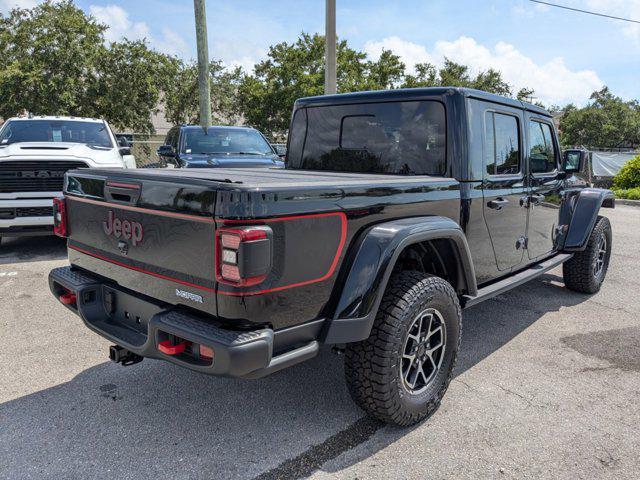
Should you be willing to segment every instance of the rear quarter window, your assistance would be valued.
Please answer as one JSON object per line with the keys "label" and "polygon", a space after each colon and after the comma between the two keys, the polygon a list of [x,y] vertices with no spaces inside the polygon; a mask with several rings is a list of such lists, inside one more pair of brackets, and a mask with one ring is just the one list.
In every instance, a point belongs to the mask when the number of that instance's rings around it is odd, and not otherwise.
{"label": "rear quarter window", "polygon": [[298,110],[292,123],[288,162],[288,168],[300,169],[413,175],[441,175],[445,173],[446,159],[446,122],[444,105],[436,101],[397,102],[311,107]]}

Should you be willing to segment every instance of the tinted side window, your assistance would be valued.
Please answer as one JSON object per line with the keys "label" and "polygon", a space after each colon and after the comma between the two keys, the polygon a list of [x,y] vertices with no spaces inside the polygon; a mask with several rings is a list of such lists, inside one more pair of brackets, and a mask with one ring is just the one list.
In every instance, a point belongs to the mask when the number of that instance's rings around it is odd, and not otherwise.
{"label": "tinted side window", "polygon": [[536,121],[529,122],[529,157],[531,173],[538,173],[553,172],[557,167],[556,162],[555,147],[553,142],[553,138],[550,125]]}
{"label": "tinted side window", "polygon": [[292,158],[300,159],[301,158],[306,136],[307,124],[307,116],[306,109],[303,108],[296,110],[291,126],[289,136],[289,143],[286,157],[287,167],[289,166]]}
{"label": "tinted side window", "polygon": [[176,131],[175,128],[171,128],[173,129],[170,129],[165,138],[164,143],[166,145],[173,145],[173,140],[175,136]]}
{"label": "tinted side window", "polygon": [[176,150],[177,152],[180,130],[181,129],[177,128],[175,129],[174,129],[172,134],[171,136],[170,143]]}
{"label": "tinted side window", "polygon": [[519,137],[518,119],[514,116],[492,112],[485,112],[485,152],[486,170],[489,175],[511,175],[518,174],[520,170]]}
{"label": "tinted side window", "polygon": [[303,122],[304,118],[298,119],[298,112],[292,126],[288,163],[288,167],[302,169],[418,175],[442,175],[445,170],[446,138],[445,109],[441,103],[433,101],[397,102],[311,107],[305,109],[307,117],[306,142],[299,139],[305,130],[297,121]]}

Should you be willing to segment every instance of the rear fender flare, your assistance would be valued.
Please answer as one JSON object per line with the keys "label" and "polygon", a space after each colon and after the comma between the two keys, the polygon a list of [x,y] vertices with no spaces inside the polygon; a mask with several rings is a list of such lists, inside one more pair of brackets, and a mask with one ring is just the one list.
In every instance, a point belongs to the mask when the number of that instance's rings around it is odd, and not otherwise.
{"label": "rear fender flare", "polygon": [[352,261],[344,267],[349,269],[338,297],[334,314],[327,323],[321,338],[324,343],[349,343],[366,339],[369,335],[383,295],[397,260],[404,249],[409,246],[427,240],[446,239],[451,240],[457,259],[460,294],[476,295],[477,291],[475,273],[466,237],[458,224],[449,218],[437,216],[428,216],[396,220],[379,224],[365,231],[355,244],[356,251]]}
{"label": "rear fender flare", "polygon": [[595,225],[601,207],[610,208],[615,208],[615,196],[612,190],[591,188],[585,188],[572,198],[572,211],[571,218],[563,248],[566,251],[581,251],[585,249],[587,244],[588,239]]}

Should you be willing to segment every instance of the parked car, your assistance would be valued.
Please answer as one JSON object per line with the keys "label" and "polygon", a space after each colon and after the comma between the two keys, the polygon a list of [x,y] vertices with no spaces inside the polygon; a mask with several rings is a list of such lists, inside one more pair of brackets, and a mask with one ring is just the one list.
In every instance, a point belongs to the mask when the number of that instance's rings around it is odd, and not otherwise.
{"label": "parked car", "polygon": [[43,116],[28,118],[10,118],[0,129],[0,241],[5,236],[52,234],[53,221],[52,202],[54,197],[62,195],[64,174],[68,169],[83,168],[135,168],[135,159],[128,148],[119,146],[108,124],[104,120],[85,118]]}
{"label": "parked car", "polygon": [[183,125],[174,127],[168,132],[163,145],[159,147],[157,152],[162,164],[183,168],[242,167],[283,167],[284,165],[276,151],[259,131],[252,128],[246,127],[212,126],[205,131],[201,126]]}
{"label": "parked car", "polygon": [[347,94],[297,100],[289,135],[286,169],[159,170],[69,172],[64,200],[57,202],[60,218],[56,228],[61,235],[68,234],[69,267],[56,268],[49,274],[51,292],[92,330],[113,342],[110,358],[127,366],[148,357],[165,360],[202,373],[256,379],[314,357],[322,344],[333,345],[345,353],[345,374],[352,397],[366,412],[386,422],[409,426],[433,414],[450,382],[460,344],[461,310],[496,296],[562,265],[565,287],[583,293],[596,293],[605,279],[612,249],[612,230],[607,218],[599,215],[600,207],[615,207],[612,191],[586,188],[572,181],[583,160],[582,155],[562,155],[551,115],[537,106],[484,92],[457,88],[431,88]]}

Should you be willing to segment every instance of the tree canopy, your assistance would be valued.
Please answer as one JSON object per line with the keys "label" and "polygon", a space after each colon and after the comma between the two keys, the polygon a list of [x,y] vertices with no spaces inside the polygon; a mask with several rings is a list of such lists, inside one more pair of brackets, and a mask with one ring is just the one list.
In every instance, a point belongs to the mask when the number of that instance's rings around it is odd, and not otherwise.
{"label": "tree canopy", "polygon": [[[324,90],[324,37],[317,34],[313,35],[302,33],[294,43],[283,42],[269,48],[268,58],[257,64],[253,74],[245,74],[239,86],[239,106],[247,122],[270,134],[285,132],[288,127],[293,103],[297,98],[322,94]],[[513,96],[512,88],[502,77],[500,72],[491,68],[473,75],[468,67],[446,59],[441,69],[429,63],[415,65],[415,73],[409,74],[399,56],[388,50],[383,50],[377,60],[368,59],[365,53],[351,48],[345,39],[337,43],[337,85],[339,93],[383,89],[438,86],[459,86],[479,89],[502,95]],[[524,89],[517,93],[533,95],[533,90]]]}
{"label": "tree canopy", "polygon": [[125,40],[107,45],[104,38],[106,27],[74,5],[71,0],[56,1],[49,0],[31,9],[14,9],[6,16],[0,15],[0,64],[4,67],[0,71],[0,116],[6,118],[25,112],[41,115],[67,115],[105,118],[117,128],[148,132],[152,131],[151,114],[158,106],[161,94],[168,86],[177,66],[176,61],[149,48],[146,42]]}
{"label": "tree canopy", "polygon": [[417,87],[448,86],[472,88],[482,90],[501,95],[512,96],[512,89],[510,85],[504,81],[500,72],[491,68],[474,75],[470,74],[469,67],[456,63],[445,57],[443,66],[439,69],[429,63],[417,64],[415,67],[416,73],[405,75],[404,87]]}
{"label": "tree canopy", "polygon": [[[291,107],[296,99],[307,96],[320,95],[324,92],[324,36],[302,33],[294,43],[283,42],[270,47],[267,58],[256,65],[254,74],[246,74],[240,83],[239,94],[240,107],[247,122],[270,134],[287,131],[291,112]],[[337,86],[339,92],[393,88],[400,85],[403,79],[405,67],[398,56],[384,50],[378,61],[367,60],[366,55],[349,47],[346,40],[340,40],[337,45]]]}
{"label": "tree canopy", "polygon": [[606,86],[591,95],[589,104],[582,108],[578,108],[573,105],[569,105],[561,109],[561,142],[566,145],[598,147],[605,148],[636,147],[640,146],[640,105],[637,100],[626,101],[612,94]]}
{"label": "tree canopy", "polygon": [[[197,63],[191,62],[176,61],[174,75],[170,84],[165,87],[163,100],[165,105],[165,113],[167,120],[176,125],[181,124],[197,124],[200,120],[198,93],[198,72]],[[211,61],[209,67],[209,73],[211,89],[212,118],[214,123],[235,124],[239,123],[242,119],[238,97],[238,88],[243,76],[241,67],[226,68],[221,61]]]}
{"label": "tree canopy", "polygon": [[[106,27],[74,4],[72,0],[47,0],[32,9],[16,8],[0,18],[0,117],[5,118],[23,113],[103,117],[118,129],[152,133],[151,117],[163,103],[167,119],[174,124],[199,122],[197,63],[154,51],[145,40],[105,42]],[[297,98],[322,94],[324,90],[324,36],[302,32],[294,42],[282,42],[270,47],[267,58],[256,64],[252,72],[246,72],[238,67],[228,67],[218,60],[210,61],[211,99],[214,122],[228,124],[247,123],[260,129],[268,135],[281,136],[287,131],[293,103]],[[534,100],[535,92],[527,87],[517,91],[493,68],[473,73],[468,66],[446,59],[440,67],[429,63],[418,64],[409,72],[399,56],[388,50],[383,50],[377,60],[372,60],[342,39],[337,44],[337,85],[339,93],[406,87],[457,86],[474,88],[527,101]],[[561,120],[561,138],[564,144],[604,147],[640,147],[640,104],[636,101],[625,101],[604,88],[592,94],[588,104],[582,108],[571,105],[549,107]]]}

